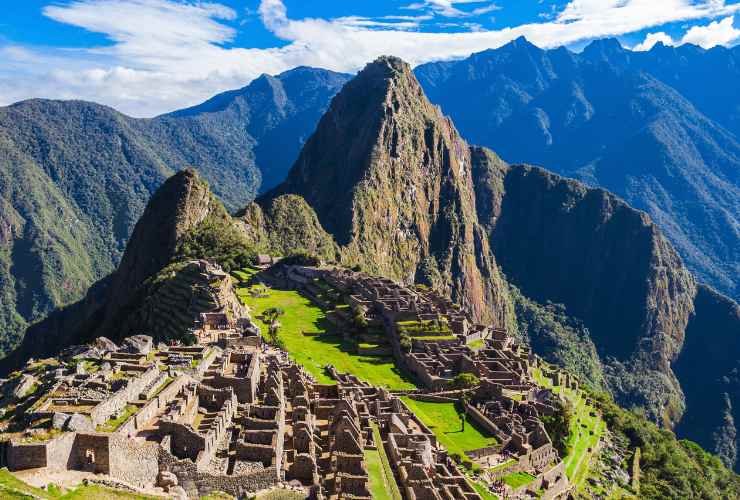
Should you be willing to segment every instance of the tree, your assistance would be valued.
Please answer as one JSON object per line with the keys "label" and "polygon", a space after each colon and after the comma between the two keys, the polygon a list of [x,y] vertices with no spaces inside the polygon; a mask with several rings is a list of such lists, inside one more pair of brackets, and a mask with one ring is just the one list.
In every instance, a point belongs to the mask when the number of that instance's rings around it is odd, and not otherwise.
{"label": "tree", "polygon": [[480,384],[480,380],[475,374],[467,372],[458,374],[453,380],[452,383],[453,388],[458,389],[470,389],[475,387]]}
{"label": "tree", "polygon": [[460,413],[462,432],[466,431],[465,430],[465,424],[467,419],[468,413],[468,406],[470,403],[471,396],[469,392],[462,392],[459,402],[459,406],[462,408],[462,412]]}
{"label": "tree", "polygon": [[269,326],[276,321],[278,317],[284,315],[284,309],[277,307],[272,307],[265,310],[262,314],[265,321]]}
{"label": "tree", "polygon": [[559,452],[561,457],[565,457],[570,451],[568,444],[568,440],[570,432],[571,421],[573,417],[573,409],[571,403],[564,401],[558,399],[556,404],[555,411],[552,415],[543,415],[541,418],[547,432],[550,437],[555,448]]}

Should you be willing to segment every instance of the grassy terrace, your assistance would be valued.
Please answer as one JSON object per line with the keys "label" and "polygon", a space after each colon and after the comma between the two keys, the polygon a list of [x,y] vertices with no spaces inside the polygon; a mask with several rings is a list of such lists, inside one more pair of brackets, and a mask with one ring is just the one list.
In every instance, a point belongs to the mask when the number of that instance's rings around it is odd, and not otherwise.
{"label": "grassy terrace", "polygon": [[404,402],[435,435],[440,443],[447,448],[450,454],[456,453],[463,455],[467,451],[497,444],[497,440],[493,437],[487,435],[476,427],[472,420],[467,418],[464,431],[462,429],[462,423],[454,403],[432,403],[413,400],[407,397],[402,397]]}
{"label": "grassy terrace", "polygon": [[514,489],[516,489],[520,487],[530,483],[535,479],[535,476],[525,472],[516,472],[503,476],[502,479],[503,481]]}
{"label": "grassy terrace", "polygon": [[[286,313],[278,318],[281,324],[279,335],[291,357],[298,363],[304,366],[321,383],[333,383],[324,371],[324,365],[333,364],[339,371],[351,373],[372,384],[393,389],[414,389],[415,385],[395,367],[392,357],[362,356],[352,353],[355,347],[352,343],[344,341],[339,333],[327,319],[324,311],[296,291],[271,289],[267,291],[268,297],[254,297],[249,294],[250,287],[244,286],[237,289],[238,296],[252,310],[252,315],[263,331],[267,331],[267,325],[260,320],[262,312],[272,307],[279,307]],[[250,277],[256,274],[248,269],[234,275],[238,277]]]}
{"label": "grassy terrace", "polygon": [[122,412],[120,416],[114,419],[110,419],[97,427],[97,431],[102,432],[114,432],[127,420],[138,411],[138,407],[134,405],[127,405],[123,412]]}
{"label": "grassy terrace", "polygon": [[374,439],[377,449],[375,450],[365,450],[365,461],[366,459],[369,478],[369,488],[371,495],[374,500],[401,500],[401,495],[388,459],[385,453],[380,432],[377,425],[373,422],[372,427]]}
{"label": "grassy terrace", "polygon": [[[557,393],[563,393],[573,406],[573,416],[570,427],[570,434],[568,440],[568,444],[571,451],[564,459],[566,474],[571,482],[581,487],[589,470],[590,462],[605,428],[605,424],[593,407],[586,404],[582,392],[559,386],[553,387],[552,382],[537,369],[534,373],[535,381],[544,387],[550,388]],[[591,416],[592,411],[595,416]]]}

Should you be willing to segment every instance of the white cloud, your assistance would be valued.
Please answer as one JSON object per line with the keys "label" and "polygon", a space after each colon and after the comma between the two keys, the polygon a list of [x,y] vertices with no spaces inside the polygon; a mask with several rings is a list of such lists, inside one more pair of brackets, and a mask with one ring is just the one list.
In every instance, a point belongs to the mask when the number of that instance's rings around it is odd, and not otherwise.
{"label": "white cloud", "polygon": [[[200,102],[218,92],[242,86],[262,73],[277,73],[299,65],[319,66],[338,71],[355,71],[380,54],[396,54],[412,64],[466,56],[472,52],[498,47],[521,35],[542,47],[552,47],[598,37],[621,35],[660,26],[666,23],[730,16],[740,8],[717,0],[573,0],[550,20],[494,30],[483,30],[474,23],[467,23],[468,32],[436,33],[419,29],[419,24],[433,15],[456,14],[451,9],[467,12],[493,5],[489,2],[430,0],[409,6],[422,11],[419,16],[391,16],[384,18],[347,17],[335,19],[291,19],[282,0],[262,0],[257,11],[265,27],[287,44],[279,48],[256,49],[224,46],[234,40],[236,32],[228,23],[238,25],[237,13],[220,4],[177,0],[77,0],[67,4],[47,7],[43,12],[52,19],[106,35],[112,44],[92,49],[66,50],[0,46],[0,98],[6,103],[30,97],[81,98],[106,103],[135,116],[148,116]],[[699,43],[723,42],[735,29],[725,19],[690,34]]]}
{"label": "white cloud", "polygon": [[734,27],[734,16],[729,16],[719,21],[715,21],[706,26],[695,26],[689,29],[682,39],[682,43],[691,43],[706,48],[710,48],[719,45],[727,45],[732,43],[740,38],[740,30]]}
{"label": "white cloud", "polygon": [[647,51],[653,48],[656,43],[660,42],[668,46],[675,45],[672,37],[664,32],[658,32],[656,33],[651,33],[647,34],[644,41],[634,46],[631,50],[638,51]]}
{"label": "white cloud", "polygon": [[694,26],[689,29],[679,41],[674,41],[672,37],[664,32],[651,33],[647,34],[645,40],[633,48],[633,50],[640,51],[650,50],[656,43],[661,42],[666,45],[671,46],[675,46],[689,43],[700,46],[706,49],[719,45],[728,46],[740,39],[740,29],[734,28],[734,16],[729,16],[717,21],[713,21],[707,25],[701,26]]}
{"label": "white cloud", "polygon": [[[440,16],[457,18],[464,17],[478,16],[501,8],[494,3],[483,0],[425,0],[425,1],[413,3],[402,8],[413,10],[428,10]],[[487,4],[468,10],[462,9],[455,6],[470,5],[472,4]]]}

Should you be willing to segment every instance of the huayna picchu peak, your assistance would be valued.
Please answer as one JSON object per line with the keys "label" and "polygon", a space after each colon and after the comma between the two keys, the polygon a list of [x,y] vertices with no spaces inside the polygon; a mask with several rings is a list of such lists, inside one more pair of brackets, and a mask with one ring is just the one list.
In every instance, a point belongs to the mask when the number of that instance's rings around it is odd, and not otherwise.
{"label": "huayna picchu peak", "polygon": [[[725,277],[715,264],[704,265],[678,233],[714,214],[715,207],[675,207],[676,186],[706,170],[694,163],[679,168],[674,150],[653,147],[686,138],[687,158],[717,153],[716,175],[685,191],[693,201],[712,195],[701,190],[732,178],[733,116],[706,98],[701,111],[664,81],[667,69],[678,67],[680,79],[693,73],[672,58],[703,57],[692,49],[659,47],[638,55],[613,39],[591,41],[581,53],[543,49],[520,37],[497,49],[485,50],[466,59],[425,64],[414,69],[398,56],[379,56],[352,76],[309,67],[258,76],[246,86],[156,118],[135,120],[106,107],[84,102],[30,101],[0,109],[0,205],[0,255],[0,275],[1,326],[14,332],[0,370],[0,498],[125,498],[345,499],[446,500],[628,498],[740,498],[738,454],[740,305],[702,282],[706,276]],[[618,153],[649,144],[653,180],[637,175],[638,162],[622,165]],[[518,161],[521,152],[536,160],[569,161],[552,167],[576,180]],[[508,138],[501,149],[488,149],[492,131]],[[613,143],[595,141],[603,127],[615,132]],[[645,194],[648,188],[666,197],[663,206]],[[719,206],[732,207],[732,185]],[[714,223],[735,218],[727,209]],[[673,224],[680,212],[690,225]],[[77,272],[71,264],[87,255]],[[725,125],[711,124],[704,111]]]}
{"label": "huayna picchu peak", "polygon": [[483,230],[478,224],[471,173],[471,152],[450,121],[427,100],[409,66],[398,58],[384,57],[369,64],[333,98],[329,109],[306,144],[284,183],[257,201],[262,204],[287,193],[301,195],[315,212],[322,226],[341,247],[341,260],[408,283],[419,282],[434,286],[470,310],[474,317],[492,320],[501,327],[513,323],[513,311]]}

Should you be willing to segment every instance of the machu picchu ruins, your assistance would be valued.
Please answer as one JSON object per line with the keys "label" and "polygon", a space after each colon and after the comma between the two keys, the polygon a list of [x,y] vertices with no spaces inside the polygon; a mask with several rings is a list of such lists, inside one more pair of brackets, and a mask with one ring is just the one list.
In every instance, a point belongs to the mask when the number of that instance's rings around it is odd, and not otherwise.
{"label": "machu picchu ruins", "polygon": [[[327,319],[366,356],[386,356],[415,382],[416,389],[397,390],[375,385],[328,363],[321,368],[332,383],[322,383],[279,345],[274,345],[250,308],[209,293],[211,308],[204,308],[202,286],[192,294],[199,305],[172,319],[188,331],[187,343],[173,340],[170,331],[152,331],[125,338],[119,345],[102,336],[88,345],[69,347],[57,358],[34,360],[2,382],[6,403],[1,421],[0,464],[14,472],[32,474],[36,471],[82,471],[119,487],[193,499],[219,491],[240,498],[278,487],[312,499],[372,499],[377,488],[386,489],[395,500],[508,498],[565,498],[571,487],[563,459],[553,445],[541,417],[554,414],[560,396],[537,381],[535,375],[551,379],[553,386],[578,387],[567,374],[551,369],[505,331],[473,322],[465,310],[424,287],[405,286],[391,280],[336,267],[286,265],[265,258],[264,266],[252,269],[250,295],[268,297],[273,287],[294,291],[329,312]],[[455,405],[471,425],[493,444],[464,451],[464,457],[447,449],[438,435],[408,403]],[[184,268],[206,274],[209,283],[232,279],[210,263],[193,261]],[[460,374],[472,375],[479,381],[473,387],[455,387]],[[501,478],[518,475],[529,479],[518,486]],[[469,473],[471,466],[479,473],[473,478]]]}

